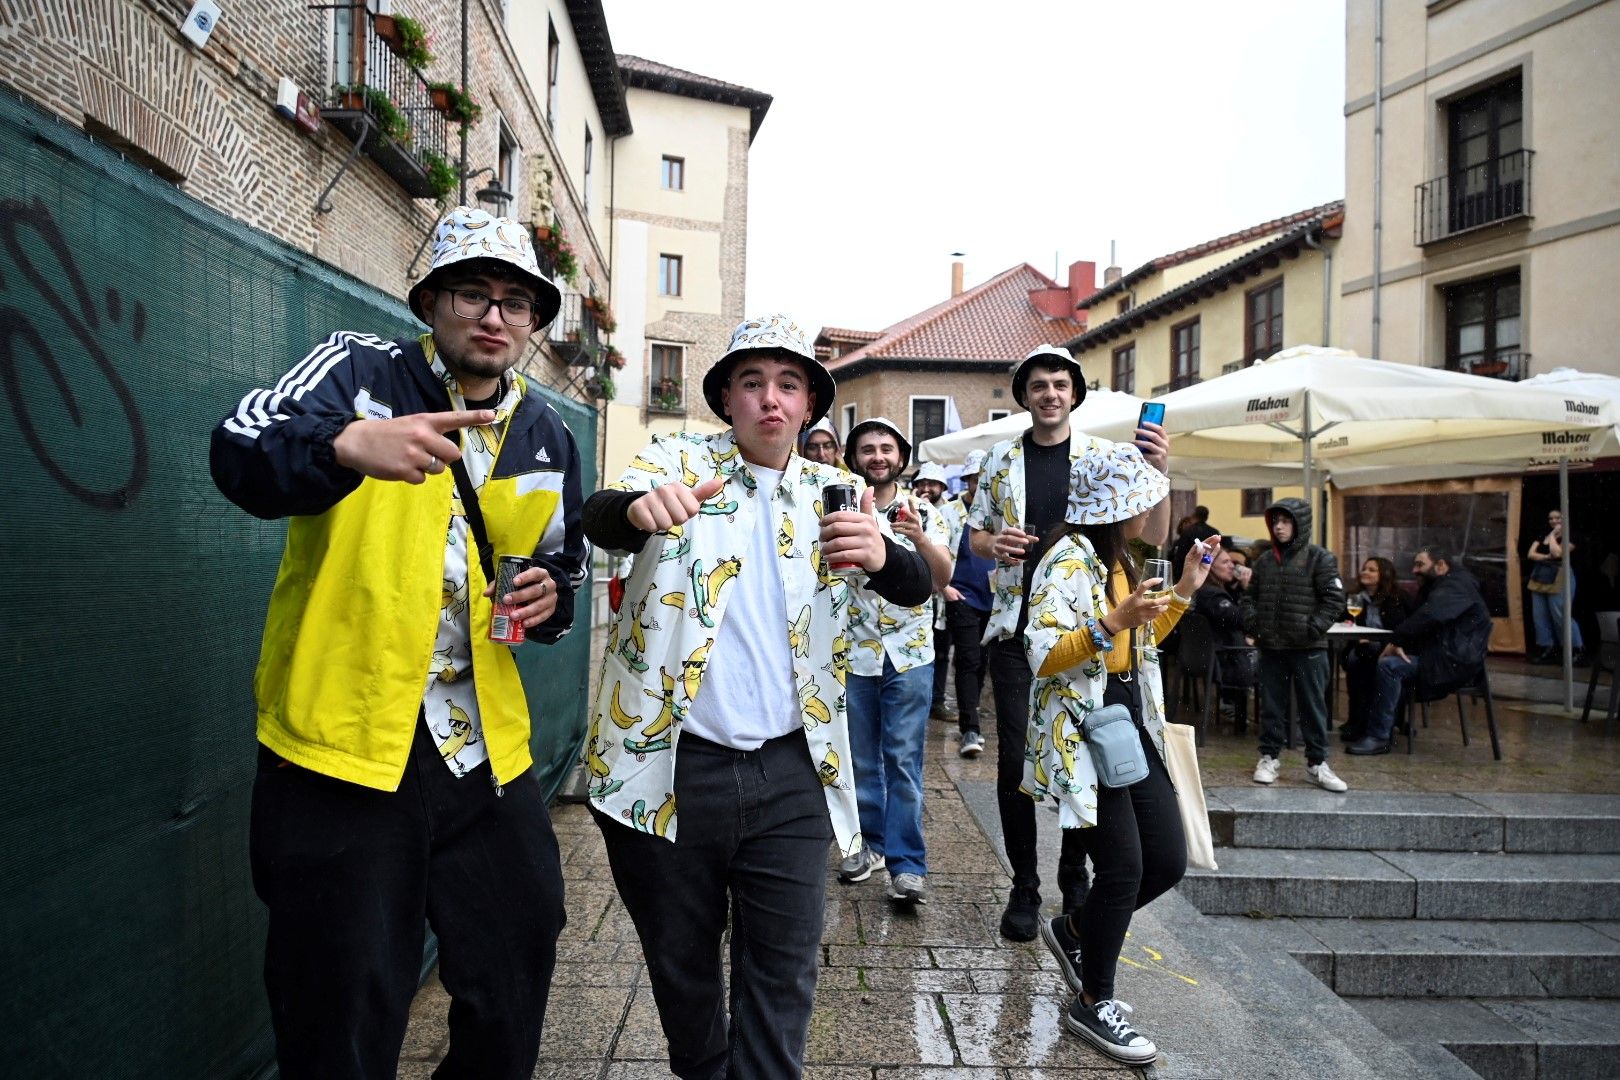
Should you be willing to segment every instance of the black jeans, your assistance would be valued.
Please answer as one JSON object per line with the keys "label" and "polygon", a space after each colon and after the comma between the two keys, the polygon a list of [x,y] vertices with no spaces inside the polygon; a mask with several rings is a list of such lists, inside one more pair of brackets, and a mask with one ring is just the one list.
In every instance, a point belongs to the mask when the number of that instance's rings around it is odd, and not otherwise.
{"label": "black jeans", "polygon": [[[963,601],[949,601],[946,607],[947,633],[956,657],[955,680],[959,731],[963,734],[980,731],[979,702],[986,666],[987,649],[980,644],[990,613],[976,609]],[[938,676],[940,662],[936,651],[936,680]]]}
{"label": "black jeans", "polygon": [[[678,811],[675,842],[593,814],[603,834],[616,888],[636,927],[669,1049],[671,1070],[684,1080],[775,1078],[800,1076],[812,1009],[823,925],[827,849],[833,833],[823,790],[802,731],[769,741],[753,752],[730,749],[685,732],[678,742],[675,783]],[[731,919],[731,1015],[728,1032],[721,954],[729,904]]]}
{"label": "black jeans", "polygon": [[1305,747],[1308,766],[1327,761],[1327,733],[1326,694],[1329,663],[1326,649],[1261,649],[1259,653],[1260,751],[1264,756],[1278,757],[1285,741],[1290,691],[1296,703],[1300,731]]}
{"label": "black jeans", "polygon": [[[1030,714],[1029,692],[1033,676],[1024,651],[1018,638],[1001,638],[986,646],[988,670],[991,678],[996,712],[997,752],[997,796],[1006,853],[1013,872],[1013,883],[1016,887],[1039,888],[1035,803],[1019,790],[1023,779],[1027,725]],[[1075,830],[1064,830],[1059,860],[1059,888],[1084,882],[1085,849]]]}
{"label": "black jeans", "polygon": [[1377,701],[1376,672],[1380,649],[1378,645],[1365,646],[1356,643],[1345,650],[1339,663],[1344,674],[1348,701],[1348,717],[1344,725],[1349,731],[1358,735],[1365,735]]}
{"label": "black jeans", "polygon": [[[952,642],[948,626],[942,629],[937,628],[933,630],[934,655],[932,689],[930,707],[930,714],[937,713],[943,708],[944,704]],[[936,602],[944,603],[943,598],[936,598]]]}
{"label": "black jeans", "polygon": [[286,764],[262,746],[252,798],[250,856],[255,889],[270,911],[264,975],[282,1077],[289,1078],[394,1078],[424,953],[424,918],[439,939],[439,977],[450,995],[449,1050],[435,1078],[529,1078],[536,1064],[559,935],[566,921],[558,847],[539,785],[531,770],[496,792],[487,761],[459,780],[450,772],[420,719],[406,770],[397,792],[377,791]]}
{"label": "black jeans", "polygon": [[1149,767],[1148,777],[1126,788],[1098,787],[1098,815],[1095,827],[1064,830],[1078,838],[1093,862],[1093,883],[1084,906],[1070,927],[1078,932],[1082,955],[1082,982],[1087,993],[1097,1000],[1113,998],[1115,972],[1133,913],[1181,881],[1186,869],[1186,843],[1177,798],[1160,755],[1142,725],[1136,685],[1108,677],[1104,704],[1123,704],[1132,709]]}

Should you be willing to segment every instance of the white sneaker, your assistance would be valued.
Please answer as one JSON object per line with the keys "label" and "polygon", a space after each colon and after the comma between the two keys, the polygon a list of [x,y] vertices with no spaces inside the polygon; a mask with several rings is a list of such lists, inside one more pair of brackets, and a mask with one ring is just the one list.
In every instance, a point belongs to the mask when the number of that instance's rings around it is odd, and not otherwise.
{"label": "white sneaker", "polygon": [[1253,782],[1261,784],[1272,784],[1277,780],[1280,770],[1280,762],[1278,758],[1267,755],[1262,755],[1255,769],[1253,776]]}
{"label": "white sneaker", "polygon": [[1348,784],[1333,773],[1327,763],[1325,762],[1307,768],[1307,773],[1310,780],[1327,791],[1334,792],[1344,792],[1348,790]]}

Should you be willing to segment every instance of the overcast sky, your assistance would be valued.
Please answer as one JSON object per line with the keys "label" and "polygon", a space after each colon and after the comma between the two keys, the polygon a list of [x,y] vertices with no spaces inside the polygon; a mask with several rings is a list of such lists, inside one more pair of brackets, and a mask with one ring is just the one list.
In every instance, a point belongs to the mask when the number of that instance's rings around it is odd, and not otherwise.
{"label": "overcast sky", "polygon": [[1123,268],[1242,227],[1343,197],[1344,10],[1342,0],[1153,0],[1107,5],[1086,0],[995,0],[975,6],[901,0],[827,0],[814,4],[750,0],[604,0],[615,49],[767,92],[775,97],[751,153],[747,312],[789,311],[804,325],[878,330],[949,296],[951,252],[964,251],[968,286],[1025,261],[1046,273],[1080,258],[1107,265],[1111,239]]}

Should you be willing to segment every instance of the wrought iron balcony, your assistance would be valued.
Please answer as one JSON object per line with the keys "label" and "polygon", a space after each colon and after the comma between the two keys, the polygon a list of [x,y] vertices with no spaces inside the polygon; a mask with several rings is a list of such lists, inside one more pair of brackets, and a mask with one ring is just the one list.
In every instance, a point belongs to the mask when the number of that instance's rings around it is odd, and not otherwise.
{"label": "wrought iron balcony", "polygon": [[356,144],[353,154],[364,152],[412,197],[425,198],[437,195],[432,172],[450,168],[447,156],[448,119],[432,104],[427,82],[420,71],[398,56],[377,30],[377,17],[358,7],[334,10],[335,28],[328,95],[321,109],[322,118]]}
{"label": "wrought iron balcony", "polygon": [[1519,150],[1478,165],[1430,180],[1416,187],[1415,242],[1421,246],[1510,219],[1531,216],[1531,180],[1533,151]]}
{"label": "wrought iron balcony", "polygon": [[562,294],[562,303],[557,317],[547,329],[547,339],[558,356],[571,366],[580,367],[595,366],[602,351],[599,327],[582,294],[565,289]]}
{"label": "wrought iron balcony", "polygon": [[1529,377],[1531,354],[1524,352],[1498,352],[1491,356],[1474,358],[1446,365],[1452,370],[1509,381],[1520,381]]}

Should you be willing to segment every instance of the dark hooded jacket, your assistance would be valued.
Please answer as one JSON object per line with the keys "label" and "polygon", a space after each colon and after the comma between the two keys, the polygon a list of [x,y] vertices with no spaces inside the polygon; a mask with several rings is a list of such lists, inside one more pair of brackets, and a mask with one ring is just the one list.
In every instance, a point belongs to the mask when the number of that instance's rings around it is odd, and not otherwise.
{"label": "dark hooded jacket", "polygon": [[1274,543],[1254,561],[1252,578],[1241,600],[1244,628],[1261,649],[1326,649],[1326,632],[1345,612],[1345,594],[1334,554],[1308,541],[1312,517],[1308,503],[1292,497],[1276,500],[1264,514],[1269,533],[1275,514],[1288,515],[1295,523],[1294,537],[1286,546]]}
{"label": "dark hooded jacket", "polygon": [[1491,617],[1477,579],[1462,566],[1451,566],[1446,574],[1426,579],[1420,589],[1418,607],[1395,628],[1391,641],[1416,657],[1419,665],[1416,694],[1419,700],[1435,700],[1473,682],[1485,660],[1491,629]]}

